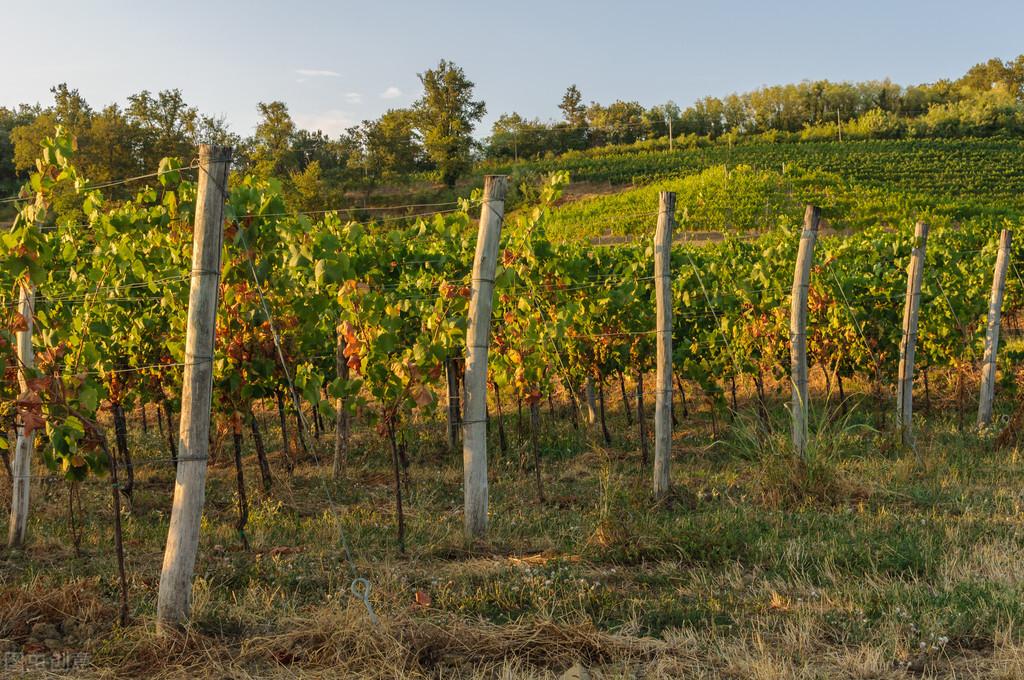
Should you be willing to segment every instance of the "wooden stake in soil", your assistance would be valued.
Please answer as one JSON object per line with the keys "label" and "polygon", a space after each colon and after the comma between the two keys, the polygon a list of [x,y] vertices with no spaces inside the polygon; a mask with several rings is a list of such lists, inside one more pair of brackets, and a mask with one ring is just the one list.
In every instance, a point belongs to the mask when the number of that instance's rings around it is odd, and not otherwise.
{"label": "wooden stake in soil", "polygon": [[809,278],[813,260],[813,252],[819,227],[820,212],[817,207],[808,205],[805,211],[804,223],[799,245],[791,297],[791,324],[790,331],[791,353],[792,401],[792,437],[795,455],[801,460],[805,459],[808,435],[808,379],[806,331]]}
{"label": "wooden stake in soil", "polygon": [[[13,480],[8,545],[13,548],[23,546],[26,537],[31,477],[31,461],[34,456],[35,430],[26,431],[23,427],[18,427],[15,452],[12,470]],[[24,319],[24,328],[16,333],[16,352],[21,369],[18,374],[19,384],[22,393],[28,388],[26,370],[34,368],[34,351],[32,345],[32,336],[34,321],[35,288],[26,284],[21,286],[20,293],[19,312]]]}
{"label": "wooden stake in soil", "polygon": [[595,425],[598,420],[598,413],[596,400],[594,380],[592,376],[588,376],[584,386],[584,392],[586,408],[587,421],[589,425]]}
{"label": "wooden stake in soil", "polygon": [[673,387],[672,380],[672,306],[670,261],[675,204],[675,193],[662,191],[659,195],[659,213],[654,246],[654,281],[656,296],[656,341],[657,355],[653,489],[655,496],[662,496],[668,492],[670,483],[670,467],[672,430],[671,417]]}
{"label": "wooden stake in soil", "polygon": [[915,227],[914,244],[908,269],[907,292],[904,309],[897,391],[897,426],[899,430],[902,446],[914,448],[912,421],[913,399],[913,373],[921,289],[928,231],[928,225],[919,221]]}
{"label": "wooden stake in soil", "polygon": [[214,336],[223,236],[224,209],[231,148],[201,145],[200,150],[192,265],[179,436],[179,453],[173,502],[158,594],[157,632],[167,632],[182,625],[189,615],[193,571],[197,552],[205,495],[212,395]]}
{"label": "wooden stake in soil", "polygon": [[977,424],[982,428],[989,426],[992,417],[996,372],[996,363],[999,341],[1002,302],[1004,295],[1007,270],[1009,261],[1012,232],[1007,229],[1001,231],[998,253],[995,266],[987,322],[987,327],[981,375],[981,386]]}
{"label": "wooden stake in soil", "polygon": [[486,535],[488,503],[486,416],[487,365],[494,282],[507,184],[507,176],[486,176],[472,278],[472,285],[467,326],[467,344],[464,380],[465,390],[465,406],[463,426],[465,532],[468,539],[480,538]]}

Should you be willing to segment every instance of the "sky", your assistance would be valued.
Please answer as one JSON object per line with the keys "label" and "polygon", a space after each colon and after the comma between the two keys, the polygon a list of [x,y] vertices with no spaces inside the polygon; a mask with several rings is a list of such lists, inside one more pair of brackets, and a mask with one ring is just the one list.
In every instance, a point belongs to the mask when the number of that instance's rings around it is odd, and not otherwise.
{"label": "sky", "polygon": [[448,0],[176,0],[168,3],[151,0],[3,0],[4,29],[0,35],[0,106],[52,102],[49,88],[62,81],[79,90],[94,108],[124,101],[133,92],[180,88],[186,101],[207,114],[224,116],[233,131],[248,136],[257,122],[257,102],[284,100],[298,125],[336,135],[349,126],[413,102],[421,92],[417,74],[447,58],[461,66],[488,107],[483,133],[499,114],[515,111],[527,117],[559,118],[558,104],[568,84],[577,83],[586,101],[636,100],[647,106],[672,100],[685,107],[705,95],[721,96],[762,86],[810,79],[851,80],[891,79],[905,85],[961,75],[969,66],[992,57],[1008,59],[1024,52],[1024,1],[864,0],[837,2],[676,0],[455,2]]}

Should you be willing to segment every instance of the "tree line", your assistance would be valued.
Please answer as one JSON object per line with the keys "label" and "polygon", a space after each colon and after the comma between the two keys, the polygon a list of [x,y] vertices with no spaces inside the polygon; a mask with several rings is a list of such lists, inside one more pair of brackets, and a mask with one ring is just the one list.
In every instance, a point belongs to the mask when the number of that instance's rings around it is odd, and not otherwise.
{"label": "tree line", "polygon": [[843,134],[865,138],[985,136],[996,134],[1024,135],[1024,54],[1011,61],[992,60],[972,66],[961,78],[903,87],[889,80],[857,82],[806,81],[794,84],[766,86],[746,93],[734,93],[722,98],[706,96],[685,109],[671,101],[647,108],[637,101],[616,101],[607,105],[596,102],[586,104],[577,85],[570,85],[560,102],[561,121],[527,119],[515,112],[498,117],[486,142],[483,155],[496,159],[529,158],[612,145],[633,144],[665,139],[670,135],[682,141],[735,139],[742,135],[797,136],[802,139],[839,138]]}
{"label": "tree line", "polygon": [[299,129],[283,101],[258,103],[259,121],[252,135],[244,138],[230,130],[224,119],[203,114],[185,102],[179,89],[153,93],[144,91],[129,97],[125,106],[114,104],[95,110],[78,91],[63,83],[52,88],[53,104],[49,106],[23,104],[14,108],[0,107],[0,191],[14,193],[34,167],[40,145],[59,125],[77,140],[79,165],[84,175],[98,182],[150,173],[167,156],[191,159],[200,142],[232,146],[236,150],[234,167],[242,172],[282,179],[289,197],[296,206],[321,205],[325,199],[345,200],[345,194],[356,192],[368,197],[376,187],[420,171],[434,172],[449,187],[474,163],[477,145],[471,133],[487,111],[484,103],[473,98],[474,84],[456,64],[445,60],[418,75],[424,91],[411,108],[389,110],[375,120],[365,120],[333,139],[322,131]]}
{"label": "tree line", "polygon": [[1024,134],[1024,57],[1008,61],[993,59],[973,66],[959,79],[903,87],[890,81],[838,82],[823,80],[771,86],[723,97],[704,97],[685,109],[672,102],[646,107],[636,101],[586,102],[577,85],[568,87],[559,105],[561,120],[528,119],[515,112],[499,116],[487,137],[478,140],[473,133],[486,112],[486,104],[474,97],[474,84],[459,66],[446,60],[420,74],[422,95],[411,107],[390,109],[378,118],[361,122],[336,137],[297,127],[284,101],[258,103],[259,122],[253,134],[244,138],[231,130],[223,118],[205,115],[185,102],[179,89],[128,96],[127,103],[94,109],[77,90],[65,84],[54,86],[51,106],[23,104],[13,108],[0,107],[0,192],[12,194],[33,167],[40,143],[60,124],[78,140],[80,167],[92,181],[104,181],[151,172],[166,155],[190,159],[200,141],[235,147],[238,168],[244,172],[282,179],[286,195],[297,208],[367,202],[377,188],[431,173],[449,188],[479,160],[531,158],[622,144],[661,144],[671,138],[682,143],[733,141],[741,136],[760,135],[775,139],[895,138],[910,136],[976,136]]}

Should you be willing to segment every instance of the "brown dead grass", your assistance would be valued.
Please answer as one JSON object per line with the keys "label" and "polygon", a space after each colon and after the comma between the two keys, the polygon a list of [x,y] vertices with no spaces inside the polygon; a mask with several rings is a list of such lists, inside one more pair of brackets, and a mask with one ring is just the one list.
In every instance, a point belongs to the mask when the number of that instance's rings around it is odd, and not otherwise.
{"label": "brown dead grass", "polygon": [[598,630],[588,623],[568,624],[545,622],[499,626],[483,622],[471,622],[451,617],[434,621],[405,614],[383,618],[379,626],[372,625],[358,604],[344,608],[326,606],[308,614],[274,621],[274,630],[246,638],[238,644],[193,630],[161,638],[141,626],[124,632],[124,636],[105,651],[102,666],[94,669],[95,677],[208,678],[293,677],[398,678],[503,677],[503,669],[519,669],[512,677],[545,676],[555,670],[563,670],[577,663],[589,667],[650,662],[666,645],[656,640],[613,635]]}
{"label": "brown dead grass", "polygon": [[38,582],[22,587],[7,587],[0,590],[0,639],[23,643],[28,642],[33,626],[40,623],[61,626],[72,623],[106,627],[114,620],[116,611],[109,598],[104,598],[99,591],[99,583],[94,579],[74,581],[56,589]]}

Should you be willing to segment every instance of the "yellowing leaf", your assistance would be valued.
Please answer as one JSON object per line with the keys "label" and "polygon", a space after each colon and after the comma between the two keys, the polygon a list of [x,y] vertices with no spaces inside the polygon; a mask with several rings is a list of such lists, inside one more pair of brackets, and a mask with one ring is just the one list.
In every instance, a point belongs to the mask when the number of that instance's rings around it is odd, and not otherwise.
{"label": "yellowing leaf", "polygon": [[417,406],[424,407],[433,402],[433,394],[425,385],[418,385],[412,389],[412,396]]}

